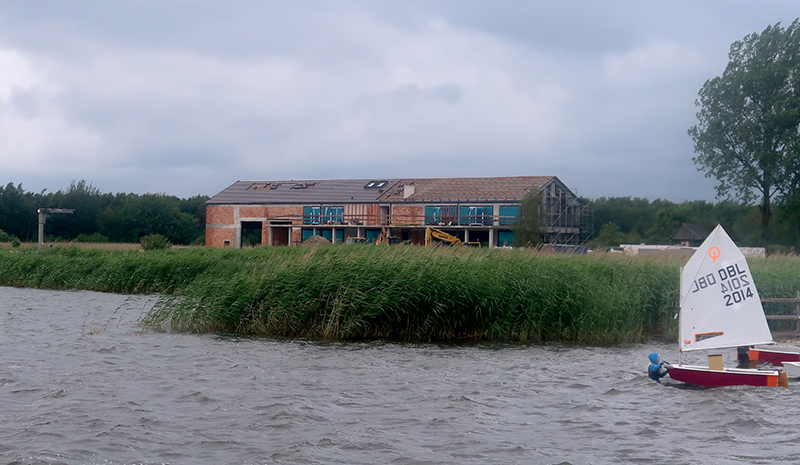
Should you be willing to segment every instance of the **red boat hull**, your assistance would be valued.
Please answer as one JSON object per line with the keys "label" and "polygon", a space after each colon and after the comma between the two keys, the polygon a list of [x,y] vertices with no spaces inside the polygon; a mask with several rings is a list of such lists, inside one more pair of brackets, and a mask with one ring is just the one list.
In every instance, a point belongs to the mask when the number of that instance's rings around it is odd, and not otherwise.
{"label": "red boat hull", "polygon": [[767,362],[771,363],[774,366],[782,366],[783,362],[800,362],[800,353],[794,352],[775,350],[749,348],[749,357],[750,361]]}
{"label": "red boat hull", "polygon": [[[668,371],[671,378],[680,381],[690,384],[707,387],[737,386],[741,385],[750,386],[761,386],[776,387],[783,384],[783,381],[779,380],[780,375],[778,371],[774,370],[737,369],[729,368],[721,370],[713,370],[707,367],[684,365],[672,366]],[[787,383],[784,387],[788,387]]]}

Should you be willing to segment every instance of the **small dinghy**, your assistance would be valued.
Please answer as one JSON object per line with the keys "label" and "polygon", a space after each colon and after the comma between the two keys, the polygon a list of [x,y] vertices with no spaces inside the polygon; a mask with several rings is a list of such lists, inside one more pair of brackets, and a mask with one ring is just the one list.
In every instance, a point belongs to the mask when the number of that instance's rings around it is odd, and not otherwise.
{"label": "small dinghy", "polygon": [[788,388],[786,372],[774,369],[734,368],[724,367],[722,357],[719,353],[709,354],[709,366],[683,364],[683,357],[689,352],[703,350],[714,350],[772,344],[773,340],[764,312],[745,257],[722,227],[718,225],[681,270],[679,329],[679,340],[680,364],[668,367],[668,373],[672,379],[697,386],[712,387],[745,385],[754,386],[780,386]]}

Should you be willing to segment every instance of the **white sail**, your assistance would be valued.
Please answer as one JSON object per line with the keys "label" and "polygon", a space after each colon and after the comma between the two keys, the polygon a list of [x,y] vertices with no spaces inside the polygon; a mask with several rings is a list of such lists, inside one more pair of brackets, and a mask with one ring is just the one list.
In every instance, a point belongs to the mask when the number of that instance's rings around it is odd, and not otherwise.
{"label": "white sail", "polygon": [[766,344],[773,342],[760,299],[744,256],[721,226],[717,226],[684,267],[681,272],[680,339],[679,346],[681,351],[685,351]]}

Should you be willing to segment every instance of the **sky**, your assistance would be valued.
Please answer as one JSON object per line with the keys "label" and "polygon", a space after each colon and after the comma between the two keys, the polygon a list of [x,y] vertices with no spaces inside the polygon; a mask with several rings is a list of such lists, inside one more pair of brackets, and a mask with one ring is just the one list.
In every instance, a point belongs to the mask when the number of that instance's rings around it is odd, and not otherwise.
{"label": "sky", "polygon": [[413,177],[556,176],[580,196],[715,201],[715,180],[706,178],[693,162],[694,144],[686,131],[697,123],[695,102],[704,82],[724,72],[731,43],[779,22],[786,28],[800,15],[796,0],[745,1],[729,0],[650,2],[624,1],[346,0],[324,1],[214,0],[82,0],[77,2],[0,0],[0,185],[21,184],[26,192],[66,190],[73,181],[84,180],[102,192],[161,193],[182,197],[215,194],[238,180],[368,179]]}

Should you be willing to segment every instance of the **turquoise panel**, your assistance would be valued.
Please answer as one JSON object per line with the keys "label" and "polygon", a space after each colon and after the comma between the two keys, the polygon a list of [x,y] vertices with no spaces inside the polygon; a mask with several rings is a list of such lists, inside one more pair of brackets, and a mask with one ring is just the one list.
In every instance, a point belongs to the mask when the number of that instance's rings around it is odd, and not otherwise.
{"label": "turquoise panel", "polygon": [[303,206],[303,224],[319,224],[320,220],[320,207],[314,206]]}
{"label": "turquoise panel", "polygon": [[498,246],[510,246],[513,244],[514,234],[512,231],[498,231]]}
{"label": "turquoise panel", "polygon": [[378,229],[369,229],[367,230],[366,231],[366,238],[367,242],[375,242],[378,238],[382,230]]}
{"label": "turquoise panel", "polygon": [[425,224],[435,224],[441,221],[441,207],[433,206],[425,206]]}
{"label": "turquoise panel", "polygon": [[499,208],[499,225],[507,225],[512,224],[517,221],[519,214],[519,205],[501,205]]}

